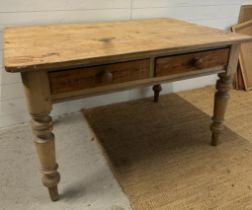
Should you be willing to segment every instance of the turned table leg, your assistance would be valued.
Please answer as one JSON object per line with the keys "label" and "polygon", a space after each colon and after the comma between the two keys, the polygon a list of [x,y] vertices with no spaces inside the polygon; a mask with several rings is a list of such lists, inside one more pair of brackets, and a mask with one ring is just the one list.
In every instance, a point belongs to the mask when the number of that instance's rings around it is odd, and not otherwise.
{"label": "turned table leg", "polygon": [[220,136],[224,128],[224,117],[227,106],[227,105],[229,98],[229,91],[232,87],[232,78],[237,69],[238,59],[239,54],[240,44],[236,44],[231,46],[230,51],[229,62],[225,73],[222,73],[218,74],[219,78],[217,81],[216,87],[217,91],[216,90],[215,96],[214,107],[213,122],[211,126],[212,134],[212,139],[211,143],[214,147],[218,144]]}
{"label": "turned table leg", "polygon": [[56,162],[54,136],[52,132],[53,126],[52,118],[49,115],[52,108],[49,85],[47,76],[47,72],[40,71],[36,72],[32,72],[22,73],[22,79],[26,95],[28,108],[32,118],[31,125],[34,135],[34,140],[41,166],[42,174],[43,174],[42,181],[44,185],[48,188],[51,200],[56,201],[59,197],[57,186],[60,180],[60,176],[57,170],[58,166]]}
{"label": "turned table leg", "polygon": [[222,73],[218,75],[219,77],[218,82],[217,80],[216,88],[217,90],[215,94],[214,109],[213,122],[211,126],[212,134],[212,140],[211,144],[215,147],[218,143],[220,134],[221,134],[224,128],[223,121],[224,123],[224,117],[228,101],[229,97],[229,90],[231,89],[232,85],[232,80],[231,76],[226,74],[227,73]]}
{"label": "turned table leg", "polygon": [[153,86],[154,96],[154,102],[158,102],[159,101],[159,97],[160,93],[162,90],[162,88],[160,84],[156,85]]}
{"label": "turned table leg", "polygon": [[51,132],[53,128],[51,116],[50,118],[49,113],[42,113],[40,114],[31,114],[32,118],[32,122],[31,123],[33,131],[35,138],[34,142],[37,150],[38,156],[40,160],[42,171],[43,176],[42,179],[43,184],[48,188],[51,200],[55,201],[58,200],[58,193],[57,184],[59,183],[60,177],[59,173],[57,171],[58,166],[56,162],[55,153],[55,149],[54,136],[52,132]]}

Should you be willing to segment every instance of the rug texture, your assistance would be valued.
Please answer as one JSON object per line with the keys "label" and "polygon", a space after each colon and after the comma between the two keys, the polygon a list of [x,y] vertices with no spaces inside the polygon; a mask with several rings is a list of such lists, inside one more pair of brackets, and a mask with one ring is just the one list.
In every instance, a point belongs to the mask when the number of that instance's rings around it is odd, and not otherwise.
{"label": "rug texture", "polygon": [[209,128],[212,112],[214,90],[213,86],[200,89],[162,96],[159,103],[153,103],[151,98],[144,99],[84,110],[84,114],[109,160],[112,169],[123,190],[127,195],[134,210],[183,210],[187,209],[198,210],[212,209],[225,210],[252,210],[252,93],[231,91],[231,98],[227,112],[225,132],[221,137],[222,141],[219,146],[213,147],[209,145],[211,134]]}

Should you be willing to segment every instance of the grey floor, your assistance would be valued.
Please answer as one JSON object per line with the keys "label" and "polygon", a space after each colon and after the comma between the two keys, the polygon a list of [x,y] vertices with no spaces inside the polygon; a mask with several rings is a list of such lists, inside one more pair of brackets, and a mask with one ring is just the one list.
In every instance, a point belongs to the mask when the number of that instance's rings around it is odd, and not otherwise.
{"label": "grey floor", "polygon": [[85,120],[80,112],[77,112],[58,117],[55,121],[54,132],[56,136],[56,144],[57,160],[59,164],[59,170],[61,174],[61,181],[59,186],[59,190],[61,194],[61,200],[55,202],[51,202],[48,197],[46,189],[41,184],[41,178],[39,170],[39,165],[32,140],[32,136],[28,122],[14,127],[0,129],[0,210],[50,210],[77,210],[127,210],[131,209],[127,198],[114,178],[99,147],[92,132],[89,128]]}

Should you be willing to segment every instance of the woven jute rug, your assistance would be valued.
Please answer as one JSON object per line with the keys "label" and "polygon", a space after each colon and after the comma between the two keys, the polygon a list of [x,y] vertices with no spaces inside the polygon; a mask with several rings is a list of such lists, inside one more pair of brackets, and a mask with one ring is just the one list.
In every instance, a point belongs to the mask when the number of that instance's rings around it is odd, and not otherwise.
{"label": "woven jute rug", "polygon": [[104,154],[108,157],[112,169],[122,188],[128,197],[134,210],[182,210],[186,209],[201,210],[209,209],[232,210],[252,209],[252,93],[231,91],[231,98],[226,117],[226,126],[220,146],[215,147],[209,146],[211,134],[209,128],[212,114],[214,87],[207,87],[201,89],[162,96],[157,104],[152,102],[152,98],[144,99],[84,110],[85,115],[100,144],[104,150]]}

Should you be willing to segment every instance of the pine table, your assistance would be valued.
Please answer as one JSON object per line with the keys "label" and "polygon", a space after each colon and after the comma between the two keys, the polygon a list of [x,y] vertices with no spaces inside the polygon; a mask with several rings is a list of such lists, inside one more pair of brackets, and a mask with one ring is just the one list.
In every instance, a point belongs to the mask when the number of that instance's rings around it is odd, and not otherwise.
{"label": "pine table", "polygon": [[29,112],[32,119],[31,125],[34,135],[34,139],[43,174],[42,182],[48,189],[52,201],[58,200],[59,196],[57,186],[60,180],[60,176],[57,170],[58,166],[56,160],[52,118],[50,116],[53,104],[62,101],[75,99],[81,97],[117,91],[143,86],[154,85],[155,101],[157,101],[160,90],[160,83],[180,80],[218,73],[219,77],[216,87],[213,120],[211,127],[212,133],[212,145],[216,145],[223,128],[224,115],[229,97],[228,93],[232,85],[232,77],[236,70],[240,45],[244,42],[251,41],[251,37],[211,28],[173,19],[147,19],[115,22],[51,25],[16,27],[12,27],[4,29],[4,63],[6,71],[21,74]]}

